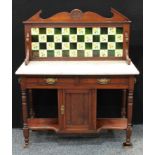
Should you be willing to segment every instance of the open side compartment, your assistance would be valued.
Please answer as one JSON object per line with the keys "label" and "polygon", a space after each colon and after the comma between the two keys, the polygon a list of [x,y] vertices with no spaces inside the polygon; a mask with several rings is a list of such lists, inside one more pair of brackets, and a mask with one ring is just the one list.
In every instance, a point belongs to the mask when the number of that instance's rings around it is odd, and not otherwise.
{"label": "open side compartment", "polygon": [[[124,100],[121,99],[123,99],[123,95],[122,90],[106,90],[100,89],[98,90],[97,91],[97,115],[96,128],[97,132],[98,132],[104,129],[126,129],[127,127],[127,120],[126,116],[122,116],[122,108],[125,108],[126,109],[126,103],[125,105],[125,107],[122,107],[123,104],[122,103]],[[126,102],[126,100],[125,98],[125,104]]]}
{"label": "open side compartment", "polygon": [[58,91],[55,89],[33,89],[29,95],[29,103],[28,101],[29,109],[28,127],[33,130],[54,130],[56,133],[59,129],[58,112]]}

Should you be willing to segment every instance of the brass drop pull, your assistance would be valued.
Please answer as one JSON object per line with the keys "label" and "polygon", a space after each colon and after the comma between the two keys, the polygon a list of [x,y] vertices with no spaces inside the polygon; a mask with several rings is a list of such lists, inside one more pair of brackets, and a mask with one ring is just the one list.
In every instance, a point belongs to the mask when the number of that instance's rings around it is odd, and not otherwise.
{"label": "brass drop pull", "polygon": [[61,105],[61,115],[64,115],[64,111],[65,111],[64,105]]}
{"label": "brass drop pull", "polygon": [[106,78],[102,78],[104,79],[99,79],[98,78],[97,83],[103,85],[110,83],[110,79]]}
{"label": "brass drop pull", "polygon": [[52,85],[56,83],[57,81],[57,79],[55,78],[49,78],[45,79],[46,83]]}

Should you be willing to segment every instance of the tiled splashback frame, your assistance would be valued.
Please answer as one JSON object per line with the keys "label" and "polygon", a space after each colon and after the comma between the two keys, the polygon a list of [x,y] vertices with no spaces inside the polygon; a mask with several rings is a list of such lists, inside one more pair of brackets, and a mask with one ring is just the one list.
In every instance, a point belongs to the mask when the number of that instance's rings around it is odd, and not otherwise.
{"label": "tiled splashback frame", "polygon": [[[24,22],[25,26],[25,31],[26,59],[26,63],[30,60],[127,60],[128,65],[130,63],[129,54],[128,56],[129,40],[129,32],[130,22],[125,16],[121,15],[116,11],[117,10],[112,9],[112,13],[114,14],[114,17],[110,18],[106,18],[99,15],[95,13],[91,12],[82,13],[80,10],[74,9],[76,10],[71,11],[71,13],[62,12],[55,15],[46,19],[42,19],[40,16],[40,12],[39,12],[26,21]],[[100,56],[103,51],[102,49],[99,49],[101,53],[96,55],[92,53],[92,55],[90,56],[84,54],[84,56],[79,55],[75,56],[66,56],[68,57],[61,55],[63,56],[49,56],[46,54],[42,57],[38,56],[34,56],[34,54],[32,48],[32,44],[33,40],[31,36],[31,30],[34,28],[86,28],[93,28],[91,29],[97,28],[101,29],[102,28],[118,28],[116,27],[124,29],[123,30],[123,37],[122,48],[123,52],[121,56],[107,55],[109,56]],[[85,52],[86,48],[82,51],[79,52]],[[76,14],[80,15],[76,17]],[[89,55],[88,51],[86,51]],[[90,48],[89,53],[91,49]],[[118,17],[119,14],[119,18]]]}
{"label": "tiled splashback frame", "polygon": [[123,27],[85,27],[79,28],[81,27],[67,28],[68,27],[62,28],[53,28],[49,27],[47,28],[31,28],[31,38],[32,44],[31,42],[32,57],[35,58],[59,57],[65,57],[72,58],[79,57],[83,58],[88,57],[86,58],[93,57],[123,57],[123,38],[124,40],[123,31]]}

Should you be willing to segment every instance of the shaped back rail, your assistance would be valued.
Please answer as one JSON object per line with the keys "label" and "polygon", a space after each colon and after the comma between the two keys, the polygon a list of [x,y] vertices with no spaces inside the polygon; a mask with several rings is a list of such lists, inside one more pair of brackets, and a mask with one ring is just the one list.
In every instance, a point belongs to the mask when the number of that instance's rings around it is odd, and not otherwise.
{"label": "shaped back rail", "polygon": [[41,11],[38,12],[33,16],[24,22],[25,28],[25,49],[26,53],[25,64],[27,64],[31,60],[126,60],[128,64],[130,64],[129,51],[129,43],[130,23],[129,19],[117,11],[112,8],[111,11],[113,13],[113,17],[109,18],[103,17],[93,12],[88,11],[83,13],[81,10],[75,9],[70,12],[64,12],[58,13],[51,17],[44,19],[40,17]]}

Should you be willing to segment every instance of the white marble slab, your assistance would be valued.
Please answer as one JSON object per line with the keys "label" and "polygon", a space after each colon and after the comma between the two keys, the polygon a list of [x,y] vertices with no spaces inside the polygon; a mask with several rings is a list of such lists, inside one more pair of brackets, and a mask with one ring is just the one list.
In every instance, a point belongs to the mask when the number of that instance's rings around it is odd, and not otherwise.
{"label": "white marble slab", "polygon": [[127,61],[30,61],[28,65],[24,65],[26,64],[24,63],[20,66],[16,72],[16,75],[135,75],[139,74],[139,72],[132,62],[129,66],[126,62]]}

